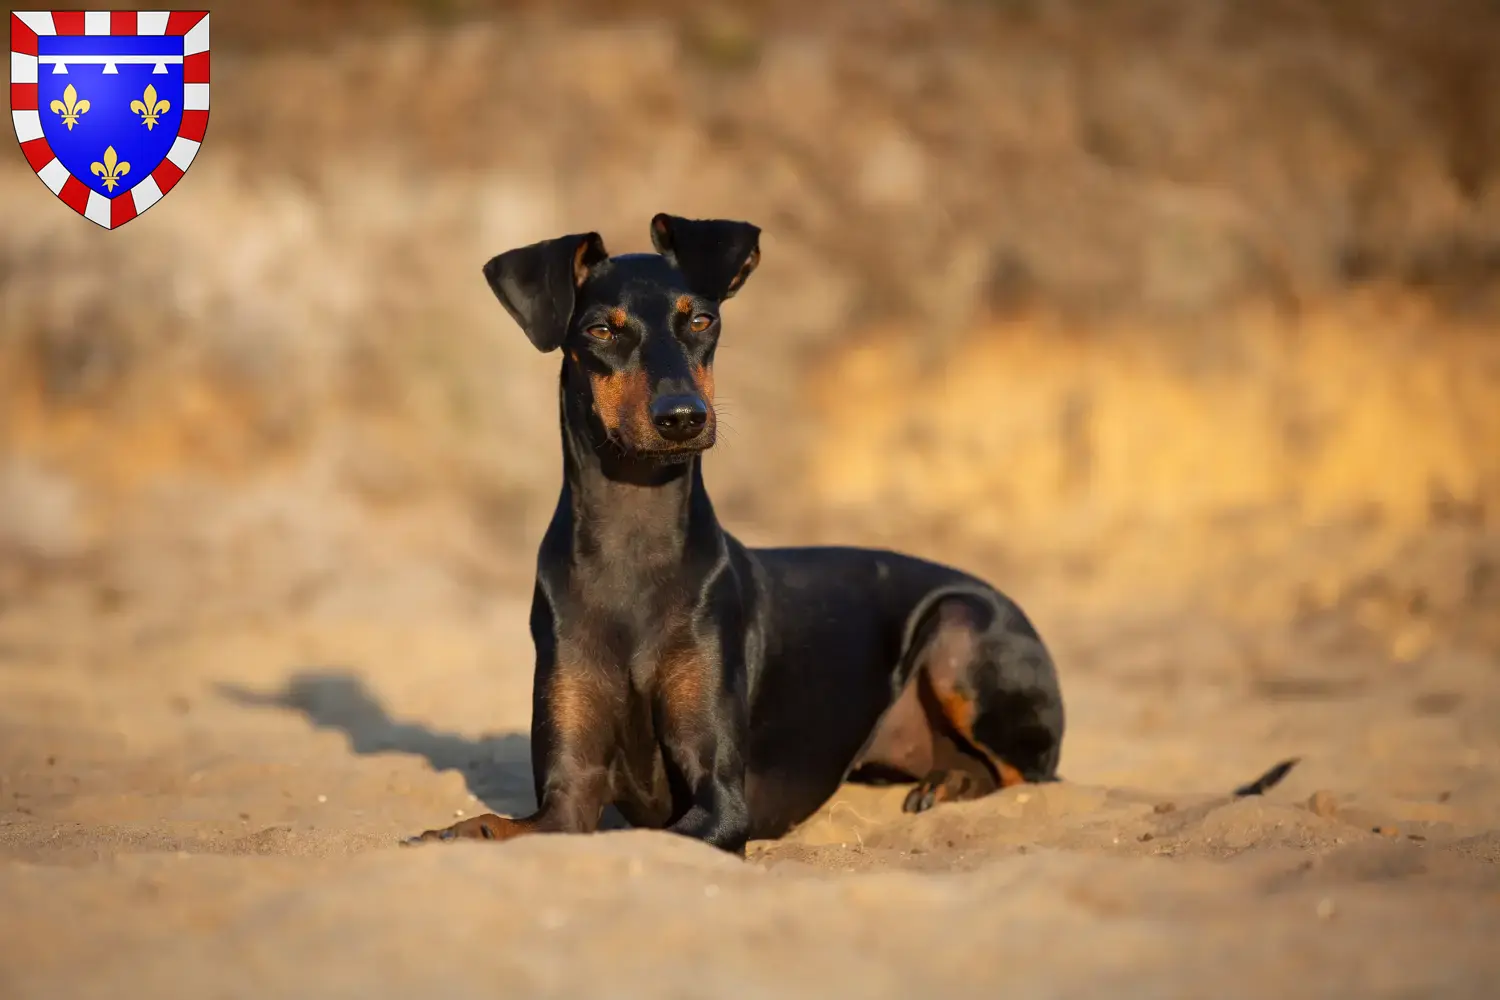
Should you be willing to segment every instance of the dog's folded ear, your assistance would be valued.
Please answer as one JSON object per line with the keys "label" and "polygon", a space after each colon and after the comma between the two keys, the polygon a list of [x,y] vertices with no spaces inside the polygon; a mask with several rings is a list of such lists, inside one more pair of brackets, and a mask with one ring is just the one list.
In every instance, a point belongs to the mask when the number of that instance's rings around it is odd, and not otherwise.
{"label": "dog's folded ear", "polygon": [[504,252],[490,259],[482,269],[493,293],[520,326],[537,349],[545,353],[557,349],[563,341],[574,309],[576,293],[586,279],[590,268],[609,257],[598,232],[564,236]]}
{"label": "dog's folded ear", "polygon": [[758,265],[760,258],[759,239],[760,229],[750,223],[730,220],[692,220],[660,213],[651,220],[651,237],[655,249],[683,273],[692,293],[719,301],[729,299],[740,289]]}

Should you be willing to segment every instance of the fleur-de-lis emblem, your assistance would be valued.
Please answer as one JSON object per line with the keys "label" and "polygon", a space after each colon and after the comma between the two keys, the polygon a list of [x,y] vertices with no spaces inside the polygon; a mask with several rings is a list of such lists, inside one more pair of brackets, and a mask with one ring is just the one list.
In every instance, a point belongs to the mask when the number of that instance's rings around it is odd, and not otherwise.
{"label": "fleur-de-lis emblem", "polygon": [[108,146],[103,155],[102,162],[96,161],[91,164],[91,172],[100,177],[108,190],[113,191],[120,178],[129,172],[130,166],[128,162],[118,160],[117,154],[113,146]]}
{"label": "fleur-de-lis emblem", "polygon": [[69,132],[78,122],[80,116],[89,111],[90,103],[87,99],[79,100],[76,90],[72,84],[68,84],[65,88],[62,100],[55,99],[51,102],[50,109],[61,116]]}
{"label": "fleur-de-lis emblem", "polygon": [[170,103],[165,100],[157,101],[157,93],[153,85],[148,84],[141,99],[133,100],[130,105],[131,111],[142,116],[143,123],[151,131],[158,122],[158,118],[170,109]]}

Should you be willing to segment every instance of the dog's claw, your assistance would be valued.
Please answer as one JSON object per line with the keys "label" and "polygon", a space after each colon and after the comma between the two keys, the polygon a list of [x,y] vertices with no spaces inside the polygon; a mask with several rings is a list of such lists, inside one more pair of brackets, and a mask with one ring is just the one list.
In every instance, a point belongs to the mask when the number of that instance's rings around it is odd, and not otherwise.
{"label": "dog's claw", "polygon": [[903,812],[910,813],[924,812],[943,802],[954,801],[976,797],[975,781],[968,775],[960,771],[935,771],[924,777],[908,794],[903,803]]}
{"label": "dog's claw", "polygon": [[434,831],[427,831],[421,834],[407,837],[399,841],[401,847],[415,847],[434,840],[453,840],[456,835],[450,830],[438,830]]}

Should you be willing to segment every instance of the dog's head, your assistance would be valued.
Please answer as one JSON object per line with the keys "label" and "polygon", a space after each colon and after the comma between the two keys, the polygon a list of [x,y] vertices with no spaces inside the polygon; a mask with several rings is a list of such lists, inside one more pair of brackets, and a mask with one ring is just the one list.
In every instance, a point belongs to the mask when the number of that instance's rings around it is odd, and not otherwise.
{"label": "dog's head", "polygon": [[489,260],[483,270],[493,292],[539,351],[564,350],[565,391],[582,394],[603,435],[627,455],[662,461],[681,461],[712,446],[716,436],[712,363],[721,328],[720,306],[740,289],[759,263],[759,228],[748,223],[724,220],[691,220],[658,213],[650,225],[655,253],[609,256],[598,233],[574,234],[508,251]]}

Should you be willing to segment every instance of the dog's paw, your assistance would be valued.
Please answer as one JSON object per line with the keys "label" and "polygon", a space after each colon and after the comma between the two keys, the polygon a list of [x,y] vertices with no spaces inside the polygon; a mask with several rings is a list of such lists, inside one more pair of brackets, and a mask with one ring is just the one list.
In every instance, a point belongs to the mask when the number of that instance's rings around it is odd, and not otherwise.
{"label": "dog's paw", "polygon": [[458,839],[458,835],[451,827],[440,830],[429,830],[417,835],[406,837],[399,841],[399,846],[406,847],[418,846],[433,841],[451,840]]}
{"label": "dog's paw", "polygon": [[504,840],[528,831],[527,827],[515,820],[493,814],[486,814],[461,821],[448,827],[426,831],[418,835],[406,838],[400,842],[401,846],[415,846],[434,841],[449,841],[465,839]]}
{"label": "dog's paw", "polygon": [[979,784],[970,773],[959,770],[931,771],[910,791],[903,804],[903,812],[910,813],[924,812],[940,802],[954,801],[976,797],[979,793]]}

